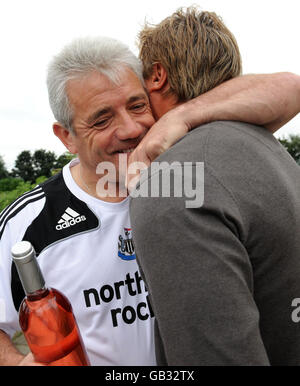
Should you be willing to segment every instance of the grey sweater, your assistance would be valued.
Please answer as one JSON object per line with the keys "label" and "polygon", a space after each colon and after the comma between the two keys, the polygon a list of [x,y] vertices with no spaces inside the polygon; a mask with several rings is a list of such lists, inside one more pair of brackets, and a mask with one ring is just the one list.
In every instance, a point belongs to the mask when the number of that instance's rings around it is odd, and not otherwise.
{"label": "grey sweater", "polygon": [[[300,168],[275,138],[263,128],[238,122],[226,121],[204,125],[192,131],[155,161],[162,162],[204,162],[204,201],[202,206],[197,208],[186,208],[187,197],[139,197],[131,199],[131,216],[134,240],[138,261],[149,291],[156,320],[155,336],[158,365],[300,365],[300,326],[295,299],[300,298]],[[196,182],[195,168],[193,172],[185,171],[184,177]],[[154,179],[154,173],[140,185]]]}

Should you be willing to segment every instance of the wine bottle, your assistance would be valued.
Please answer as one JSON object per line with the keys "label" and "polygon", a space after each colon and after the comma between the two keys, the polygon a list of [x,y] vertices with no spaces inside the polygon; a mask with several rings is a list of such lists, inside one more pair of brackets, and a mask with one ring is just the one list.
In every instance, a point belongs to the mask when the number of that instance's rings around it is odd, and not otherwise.
{"label": "wine bottle", "polygon": [[45,281],[36,258],[35,250],[29,241],[21,241],[13,246],[11,252],[15,264],[26,296],[21,303],[19,311],[19,322],[30,349],[36,361],[52,366],[88,366],[90,365],[71,305],[66,296],[56,289],[45,286]]}

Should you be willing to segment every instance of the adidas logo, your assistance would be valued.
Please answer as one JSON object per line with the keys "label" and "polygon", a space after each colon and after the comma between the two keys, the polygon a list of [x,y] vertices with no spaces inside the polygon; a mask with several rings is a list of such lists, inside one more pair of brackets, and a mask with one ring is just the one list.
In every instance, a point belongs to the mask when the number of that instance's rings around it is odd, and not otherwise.
{"label": "adidas logo", "polygon": [[86,221],[86,217],[83,215],[78,214],[77,212],[72,209],[68,207],[65,211],[61,218],[58,222],[56,226],[56,230],[60,230],[65,229],[71,226],[73,226],[83,221]]}

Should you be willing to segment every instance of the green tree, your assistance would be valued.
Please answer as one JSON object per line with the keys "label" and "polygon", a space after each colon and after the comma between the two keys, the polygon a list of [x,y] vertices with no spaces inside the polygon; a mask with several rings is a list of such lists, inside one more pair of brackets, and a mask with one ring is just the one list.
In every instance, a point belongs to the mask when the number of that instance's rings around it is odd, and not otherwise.
{"label": "green tree", "polygon": [[12,171],[12,176],[21,178],[26,182],[34,183],[37,178],[42,176],[46,177],[50,177],[52,174],[52,170],[55,166],[57,160],[54,152],[49,151],[42,149],[34,151],[33,156],[30,151],[26,150],[21,152],[17,157],[15,162],[15,166]]}
{"label": "green tree", "polygon": [[298,135],[289,135],[291,136],[287,139],[279,139],[279,141],[286,149],[299,165],[300,165],[300,136]]}
{"label": "green tree", "polygon": [[32,158],[34,170],[34,180],[41,176],[50,177],[52,169],[55,167],[56,157],[55,153],[50,151],[47,151],[43,149],[40,149],[35,151]]}
{"label": "green tree", "polygon": [[32,156],[30,151],[26,150],[24,150],[18,155],[16,160],[15,162],[15,166],[12,170],[12,176],[15,177],[19,177],[25,181],[33,182],[35,179],[35,175]]}
{"label": "green tree", "polygon": [[9,174],[7,170],[3,159],[1,155],[0,157],[0,179],[6,178],[10,175]]}
{"label": "green tree", "polygon": [[69,152],[64,152],[66,153],[61,154],[57,159],[55,163],[55,169],[61,169],[74,158],[77,156]]}

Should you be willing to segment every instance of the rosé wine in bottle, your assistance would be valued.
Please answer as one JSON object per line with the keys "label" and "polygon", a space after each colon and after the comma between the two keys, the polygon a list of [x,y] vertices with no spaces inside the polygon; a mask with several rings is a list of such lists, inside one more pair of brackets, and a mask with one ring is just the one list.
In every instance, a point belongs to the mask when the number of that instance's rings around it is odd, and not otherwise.
{"label": "ros\u00e9 wine in bottle", "polygon": [[53,288],[47,288],[42,274],[36,258],[33,246],[28,241],[22,241],[14,245],[11,252],[24,290],[26,295],[20,306],[19,313],[19,322],[30,349],[36,361],[52,366],[89,366],[90,362],[87,356],[77,323],[73,314],[71,305],[65,295]]}

